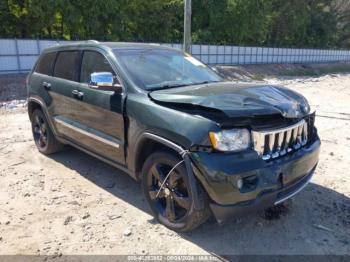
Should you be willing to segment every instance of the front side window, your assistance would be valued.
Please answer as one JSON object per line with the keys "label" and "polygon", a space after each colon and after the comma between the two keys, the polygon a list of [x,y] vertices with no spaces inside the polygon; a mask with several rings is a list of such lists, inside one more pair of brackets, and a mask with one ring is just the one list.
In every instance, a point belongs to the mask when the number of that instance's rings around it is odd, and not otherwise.
{"label": "front side window", "polygon": [[77,61],[79,57],[79,51],[62,51],[64,52],[59,52],[58,57],[57,57],[54,69],[54,76],[59,78],[68,79],[66,80],[76,81],[78,77],[77,71]]}
{"label": "front side window", "polygon": [[97,52],[93,51],[84,51],[81,68],[80,81],[82,83],[89,83],[90,81],[90,76],[92,73],[101,72],[109,72],[113,74],[114,76],[114,72],[109,63],[107,59],[101,54]]}
{"label": "front side window", "polygon": [[175,50],[161,49],[129,49],[125,50],[115,50],[114,52],[124,66],[135,83],[145,90],[151,90],[167,88],[204,83],[217,82],[223,80],[216,73],[198,60],[191,56]]}
{"label": "front side window", "polygon": [[48,53],[43,55],[38,62],[38,63],[35,69],[35,72],[46,75],[50,75],[52,71],[52,67],[55,59],[56,57],[56,52],[51,52],[53,53]]}

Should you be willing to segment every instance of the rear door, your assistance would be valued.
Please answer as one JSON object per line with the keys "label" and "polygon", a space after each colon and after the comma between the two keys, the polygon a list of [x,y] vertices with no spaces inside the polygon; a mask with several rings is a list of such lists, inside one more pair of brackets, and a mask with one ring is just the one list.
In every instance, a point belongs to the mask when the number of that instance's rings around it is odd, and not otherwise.
{"label": "rear door", "polygon": [[79,76],[79,66],[80,50],[59,51],[53,68],[53,75],[47,83],[50,97],[51,97],[51,102],[48,108],[50,114],[53,118],[58,135],[70,140],[74,139],[71,128],[68,128],[69,123],[79,123],[79,117],[77,104],[78,100],[77,96],[79,84],[78,82]]}
{"label": "rear door", "polygon": [[85,147],[92,151],[101,155],[108,159],[121,164],[125,164],[124,149],[124,131],[123,108],[123,94],[112,91],[105,91],[89,88],[90,74],[97,72],[111,72],[114,76],[116,84],[118,81],[117,75],[106,57],[103,53],[93,50],[85,50],[82,54],[80,76],[80,82],[79,91],[82,97],[79,101],[79,114],[80,128],[86,131],[86,135],[82,141]]}

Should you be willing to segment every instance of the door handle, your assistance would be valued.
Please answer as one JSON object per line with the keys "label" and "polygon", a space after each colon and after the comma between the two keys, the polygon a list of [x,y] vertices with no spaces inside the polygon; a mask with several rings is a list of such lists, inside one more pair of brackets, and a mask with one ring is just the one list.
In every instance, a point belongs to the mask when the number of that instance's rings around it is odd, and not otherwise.
{"label": "door handle", "polygon": [[74,97],[78,99],[82,99],[84,95],[84,93],[77,90],[73,90],[72,93]]}
{"label": "door handle", "polygon": [[43,86],[45,90],[50,90],[51,88],[51,83],[45,82],[43,82],[42,85]]}

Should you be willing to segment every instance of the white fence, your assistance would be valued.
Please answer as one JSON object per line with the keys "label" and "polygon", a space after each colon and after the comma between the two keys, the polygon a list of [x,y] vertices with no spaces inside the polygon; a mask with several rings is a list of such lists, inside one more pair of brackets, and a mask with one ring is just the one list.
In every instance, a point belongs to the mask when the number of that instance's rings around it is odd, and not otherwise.
{"label": "white fence", "polygon": [[[191,53],[203,62],[212,65],[235,65],[258,64],[271,64],[294,63],[317,63],[350,61],[350,50],[311,49],[276,48],[262,47],[223,46],[217,45],[197,45],[192,45]],[[31,69],[40,53],[46,48],[55,45],[69,43],[71,41],[41,40],[34,40],[0,39],[0,74],[8,73],[27,72]],[[182,44],[161,44],[177,48],[182,48]]]}

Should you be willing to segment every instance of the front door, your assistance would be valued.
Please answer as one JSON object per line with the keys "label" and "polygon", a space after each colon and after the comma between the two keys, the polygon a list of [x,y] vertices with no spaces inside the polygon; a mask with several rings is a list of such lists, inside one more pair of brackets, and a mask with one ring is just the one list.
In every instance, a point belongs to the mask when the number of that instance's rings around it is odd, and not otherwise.
{"label": "front door", "polygon": [[124,130],[123,107],[123,94],[117,93],[113,91],[105,91],[93,89],[89,87],[90,75],[96,72],[111,72],[115,77],[115,81],[117,81],[116,75],[109,62],[104,55],[96,51],[89,51],[87,50],[82,53],[80,76],[79,94],[81,95],[79,102],[81,109],[79,112],[80,128],[86,131],[84,138],[80,140],[86,148],[108,159],[121,164],[125,164],[124,149]]}

